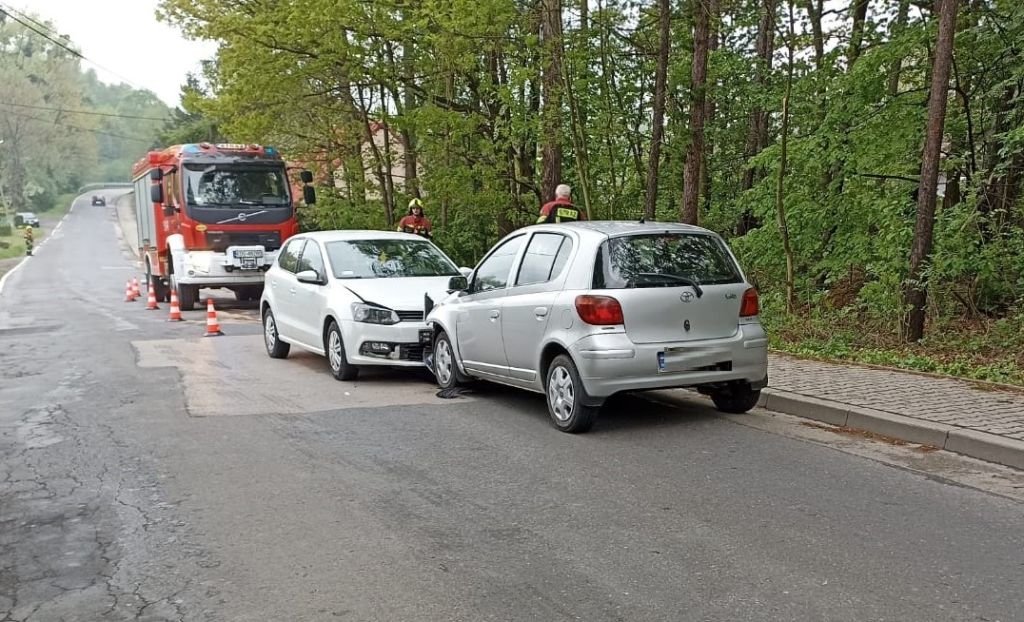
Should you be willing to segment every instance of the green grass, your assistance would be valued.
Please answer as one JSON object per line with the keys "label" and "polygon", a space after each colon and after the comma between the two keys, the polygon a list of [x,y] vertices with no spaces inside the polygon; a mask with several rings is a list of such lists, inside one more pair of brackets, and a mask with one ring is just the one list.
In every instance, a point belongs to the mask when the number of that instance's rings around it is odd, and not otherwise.
{"label": "green grass", "polygon": [[930,322],[925,337],[919,344],[906,344],[899,338],[899,326],[892,321],[873,320],[839,312],[787,316],[783,313],[767,312],[763,316],[772,347],[779,351],[806,358],[884,366],[982,381],[1024,386],[1024,313],[1017,313],[1003,319],[977,319],[951,318]]}
{"label": "green grass", "polygon": [[[25,256],[25,246],[22,232],[15,228],[9,236],[0,236],[0,260]],[[58,220],[66,214],[77,194],[66,194],[58,197],[50,209],[36,213],[44,223],[54,220]],[[35,243],[38,244],[49,231],[49,227],[45,224],[35,231]]]}

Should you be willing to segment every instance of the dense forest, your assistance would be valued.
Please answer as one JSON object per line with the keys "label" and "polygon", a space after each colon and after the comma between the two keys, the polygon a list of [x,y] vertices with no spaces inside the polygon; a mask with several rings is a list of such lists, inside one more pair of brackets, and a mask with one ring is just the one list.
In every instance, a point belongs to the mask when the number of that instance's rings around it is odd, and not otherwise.
{"label": "dense forest", "polygon": [[152,93],[125,84],[109,85],[99,80],[94,70],[88,67],[72,42],[62,37],[44,19],[25,14],[0,12],[0,84],[4,85],[0,95],[0,202],[6,202],[13,211],[45,211],[54,207],[61,195],[72,193],[87,183],[129,181],[131,164],[157,142],[157,136],[171,124],[171,110]]}

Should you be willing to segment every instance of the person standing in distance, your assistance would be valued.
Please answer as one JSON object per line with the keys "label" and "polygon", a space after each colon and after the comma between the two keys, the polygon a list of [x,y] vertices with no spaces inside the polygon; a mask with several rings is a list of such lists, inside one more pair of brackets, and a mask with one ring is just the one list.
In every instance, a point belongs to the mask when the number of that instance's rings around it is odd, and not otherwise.
{"label": "person standing in distance", "polygon": [[408,214],[401,219],[396,230],[400,232],[414,233],[428,238],[432,237],[432,222],[425,216],[421,200],[417,198],[413,198],[409,203]]}
{"label": "person standing in distance", "polygon": [[569,222],[586,220],[585,214],[580,209],[573,205],[570,198],[571,192],[571,188],[565,184],[559,184],[555,190],[555,199],[543,205],[541,209],[539,217],[535,224]]}

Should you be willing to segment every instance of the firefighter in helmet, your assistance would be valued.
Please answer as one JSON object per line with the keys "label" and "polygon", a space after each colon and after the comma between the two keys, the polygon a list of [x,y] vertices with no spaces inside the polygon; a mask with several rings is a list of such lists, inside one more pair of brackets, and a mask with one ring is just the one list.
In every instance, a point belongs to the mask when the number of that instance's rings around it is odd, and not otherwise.
{"label": "firefighter in helmet", "polygon": [[408,214],[401,219],[396,231],[417,234],[428,238],[432,237],[432,225],[430,220],[425,216],[422,201],[418,198],[413,198],[408,205]]}

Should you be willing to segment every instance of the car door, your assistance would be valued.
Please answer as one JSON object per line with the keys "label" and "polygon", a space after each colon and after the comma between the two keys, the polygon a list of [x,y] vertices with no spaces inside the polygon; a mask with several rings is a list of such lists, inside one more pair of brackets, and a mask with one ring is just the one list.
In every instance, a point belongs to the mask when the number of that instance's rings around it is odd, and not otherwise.
{"label": "car door", "polygon": [[306,283],[300,282],[296,279],[293,301],[294,307],[292,314],[298,339],[308,346],[314,348],[322,348],[322,321],[327,302],[327,277],[324,259],[318,242],[310,238],[303,248],[295,271],[296,275],[305,271],[314,271],[322,280],[322,284]]}
{"label": "car door", "polygon": [[287,341],[301,340],[296,324],[294,299],[298,283],[295,274],[306,238],[293,238],[285,244],[280,253],[278,260],[278,269],[268,272],[267,279],[272,292],[272,308],[275,318],[279,335]]}
{"label": "car door", "polygon": [[523,234],[507,239],[495,248],[478,266],[474,272],[468,294],[460,300],[460,308],[456,322],[456,334],[460,356],[466,369],[478,373],[504,377],[508,375],[508,365],[502,341],[501,318],[502,301],[506,293],[512,268],[527,236]]}
{"label": "car door", "polygon": [[502,302],[502,336],[511,378],[531,382],[537,380],[539,355],[555,300],[562,288],[565,268],[573,247],[573,240],[565,234],[552,232],[537,232],[531,236],[516,272],[514,281]]}

